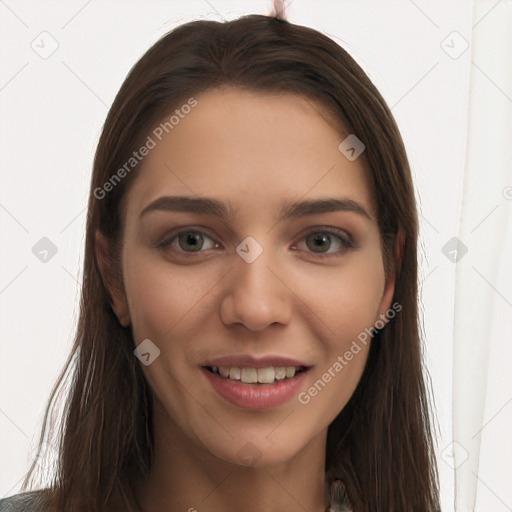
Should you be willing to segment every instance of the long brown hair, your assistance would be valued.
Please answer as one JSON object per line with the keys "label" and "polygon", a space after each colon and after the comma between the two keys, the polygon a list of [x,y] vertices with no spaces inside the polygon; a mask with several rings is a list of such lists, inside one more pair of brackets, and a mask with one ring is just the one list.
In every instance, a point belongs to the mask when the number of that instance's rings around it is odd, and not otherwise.
{"label": "long brown hair", "polygon": [[[413,184],[402,138],[387,104],[364,72],[343,48],[318,31],[270,17],[251,14],[230,22],[196,21],[179,26],[155,43],[130,71],[110,109],[96,151],[88,207],[84,269],[78,325],[72,353],[47,406],[41,440],[53,433],[58,454],[55,476],[50,486],[59,512],[75,510],[101,511],[116,499],[124,503],[125,510],[137,511],[133,482],[148,475],[152,460],[152,399],[136,357],[130,329],[120,325],[111,307],[111,302],[95,256],[95,232],[98,228],[111,243],[112,286],[122,283],[119,261],[123,230],[123,199],[137,171],[136,167],[105,194],[97,192],[147,139],[157,123],[192,96],[227,85],[259,92],[299,94],[325,107],[346,133],[353,133],[367,146],[363,154],[377,208],[385,271],[396,276],[394,301],[402,306],[400,313],[373,337],[365,370],[353,397],[328,428],[326,464],[326,480],[343,479],[356,512],[399,511],[432,512],[439,509],[438,487],[427,390],[424,381],[417,301],[417,248],[418,224]],[[51,413],[65,384],[71,381],[59,428],[52,428]],[[400,254],[395,251],[398,232],[404,236]],[[24,483],[25,490],[34,474],[33,467]]]}

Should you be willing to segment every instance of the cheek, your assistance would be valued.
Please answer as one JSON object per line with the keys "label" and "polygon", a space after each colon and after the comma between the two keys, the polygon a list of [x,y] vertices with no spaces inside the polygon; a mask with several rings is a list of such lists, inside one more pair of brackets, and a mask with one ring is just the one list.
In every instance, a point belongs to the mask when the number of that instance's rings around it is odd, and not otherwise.
{"label": "cheek", "polygon": [[341,349],[367,327],[372,326],[378,317],[385,282],[382,262],[370,254],[366,257],[355,257],[344,265],[336,269],[321,269],[317,271],[303,272],[300,279],[301,285],[298,294],[316,317],[324,324],[326,335],[337,348]]}
{"label": "cheek", "polygon": [[133,257],[127,263],[125,269],[125,288],[135,340],[141,337],[152,337],[162,340],[171,334],[176,325],[180,324],[180,329],[184,326],[183,318],[189,320],[196,310],[200,310],[201,300],[206,290],[213,286],[209,283],[211,279],[196,270],[172,269],[168,263]]}
{"label": "cheek", "polygon": [[317,272],[303,273],[300,295],[317,318],[318,329],[316,335],[320,342],[318,353],[321,357],[310,384],[299,398],[300,404],[306,404],[312,414],[324,415],[332,420],[346,404],[352,395],[364,370],[373,333],[372,327],[377,319],[385,281],[382,261],[370,251],[365,254],[356,254],[342,266],[336,269],[321,269]]}
{"label": "cheek", "polygon": [[145,339],[149,339],[160,349],[160,357],[151,365],[141,367],[155,396],[173,412],[173,416],[180,417],[179,411],[189,411],[190,404],[187,393],[177,392],[176,382],[186,382],[189,378],[187,369],[190,365],[190,357],[194,355],[187,340],[197,338],[197,330],[201,328],[201,320],[208,315],[204,308],[210,308],[205,292],[215,285],[215,277],[202,272],[196,267],[174,267],[164,260],[156,261],[142,252],[138,254],[133,253],[125,260],[124,275],[125,288],[130,314],[134,342],[136,346]]}

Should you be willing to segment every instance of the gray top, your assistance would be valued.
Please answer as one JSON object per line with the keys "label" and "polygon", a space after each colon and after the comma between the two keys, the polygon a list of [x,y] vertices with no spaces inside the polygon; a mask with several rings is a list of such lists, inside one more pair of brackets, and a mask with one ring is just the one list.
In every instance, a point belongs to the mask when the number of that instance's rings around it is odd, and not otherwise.
{"label": "gray top", "polygon": [[46,493],[43,489],[38,491],[31,491],[22,493],[0,500],[0,512],[50,512],[50,510],[47,506],[46,501]]}
{"label": "gray top", "polygon": [[[43,490],[22,493],[0,500],[0,512],[51,512],[46,502],[47,492]],[[326,510],[326,512],[354,512],[347,496],[344,485],[340,480],[334,480],[331,485],[330,492],[330,501],[331,505]]]}

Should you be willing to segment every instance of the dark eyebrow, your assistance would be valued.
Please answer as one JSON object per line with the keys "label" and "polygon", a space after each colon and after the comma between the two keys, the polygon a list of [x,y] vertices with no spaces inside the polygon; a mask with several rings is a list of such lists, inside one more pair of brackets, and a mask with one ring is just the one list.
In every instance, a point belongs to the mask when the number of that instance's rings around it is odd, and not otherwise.
{"label": "dark eyebrow", "polygon": [[198,213],[215,216],[226,220],[233,216],[232,209],[225,204],[217,200],[203,197],[199,198],[184,196],[162,196],[152,202],[143,209],[140,215],[140,218],[149,212],[157,210],[173,212],[181,212]]}
{"label": "dark eyebrow", "polygon": [[282,208],[280,220],[310,215],[334,212],[340,211],[353,212],[365,217],[369,220],[372,220],[370,214],[358,203],[352,200],[344,198],[325,198],[327,199],[299,201],[286,205]]}
{"label": "dark eyebrow", "polygon": [[[212,215],[221,219],[226,220],[235,217],[235,212],[231,205],[223,203],[215,199],[203,197],[199,198],[184,196],[162,196],[152,202],[143,209],[140,215],[140,218],[149,212],[158,210],[163,211],[197,213],[208,215]],[[367,218],[367,219],[372,220],[368,212],[358,203],[352,200],[344,198],[325,198],[327,199],[299,201],[287,204],[282,208],[279,219],[279,221],[293,218],[339,211],[353,212]]]}

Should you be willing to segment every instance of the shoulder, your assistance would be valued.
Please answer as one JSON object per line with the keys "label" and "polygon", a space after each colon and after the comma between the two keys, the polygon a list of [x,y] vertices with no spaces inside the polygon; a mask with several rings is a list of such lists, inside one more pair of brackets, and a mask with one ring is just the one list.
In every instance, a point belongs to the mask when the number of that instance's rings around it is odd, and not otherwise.
{"label": "shoulder", "polygon": [[36,491],[24,492],[0,500],[0,512],[51,512],[50,501],[50,492],[47,490],[38,490]]}

